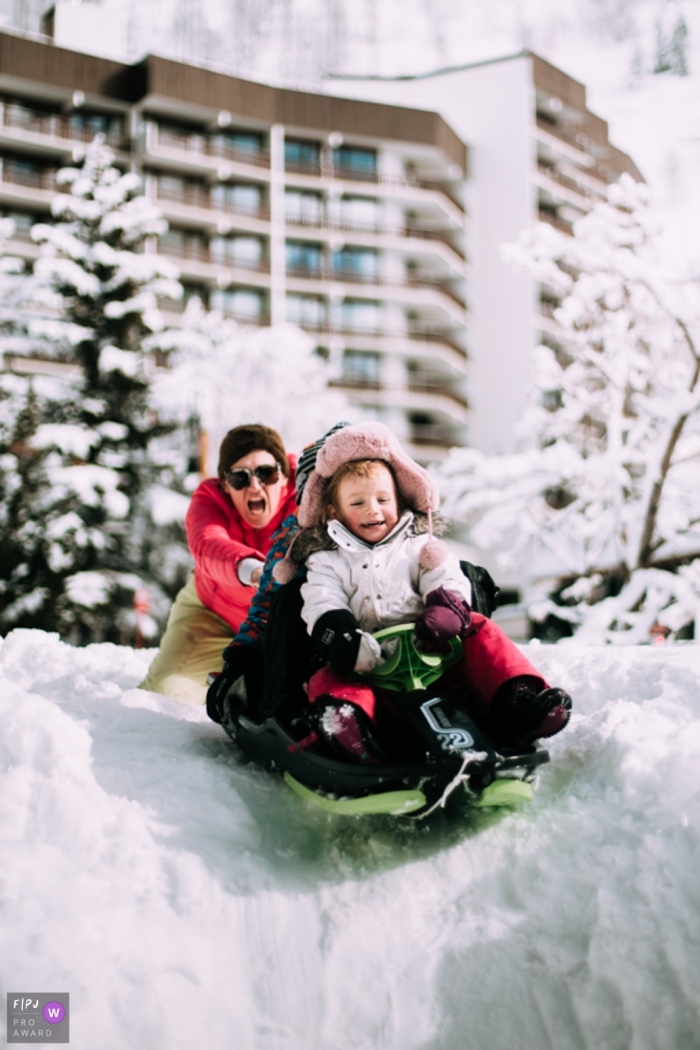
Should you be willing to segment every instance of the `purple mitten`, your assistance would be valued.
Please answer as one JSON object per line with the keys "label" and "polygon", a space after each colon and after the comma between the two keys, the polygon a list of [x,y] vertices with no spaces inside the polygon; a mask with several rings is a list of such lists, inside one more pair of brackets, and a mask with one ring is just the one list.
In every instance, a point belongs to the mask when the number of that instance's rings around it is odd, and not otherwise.
{"label": "purple mitten", "polygon": [[464,635],[470,624],[471,609],[465,600],[447,589],[440,587],[430,592],[425,599],[426,607],[416,620],[415,633],[417,639],[425,642],[442,643],[452,638]]}

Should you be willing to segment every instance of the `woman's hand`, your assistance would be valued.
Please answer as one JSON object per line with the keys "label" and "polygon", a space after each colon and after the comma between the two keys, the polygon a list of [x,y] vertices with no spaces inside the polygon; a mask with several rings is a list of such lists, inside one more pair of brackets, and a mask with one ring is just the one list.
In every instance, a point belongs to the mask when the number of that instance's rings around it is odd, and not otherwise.
{"label": "woman's hand", "polygon": [[260,567],[253,569],[250,576],[250,585],[255,587],[259,587],[262,575],[263,566],[261,563]]}

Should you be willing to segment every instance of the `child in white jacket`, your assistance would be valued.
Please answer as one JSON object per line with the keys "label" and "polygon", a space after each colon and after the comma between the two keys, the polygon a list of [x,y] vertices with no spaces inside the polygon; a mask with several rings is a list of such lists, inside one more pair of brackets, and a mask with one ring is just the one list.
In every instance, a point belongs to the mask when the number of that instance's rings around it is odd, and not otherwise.
{"label": "child in white jacket", "polygon": [[415,637],[424,645],[438,647],[454,636],[462,638],[464,658],[446,674],[445,688],[462,690],[466,707],[499,746],[514,747],[561,731],[569,720],[571,700],[561,689],[550,689],[540,674],[492,621],[470,610],[471,587],[457,560],[432,534],[432,517],[440,498],[429,474],[406,455],[391,430],[376,421],[347,427],[328,437],[304,488],[298,517],[303,530],[293,544],[292,561],[307,563],[307,578],[302,587],[303,615],[315,649],[327,665],[309,680],[309,700],[314,703],[321,700],[334,717],[323,720],[335,742],[363,761],[377,761],[355,716],[360,710],[373,722],[376,694],[352,673],[372,670],[385,659],[372,632],[402,623],[415,622]]}

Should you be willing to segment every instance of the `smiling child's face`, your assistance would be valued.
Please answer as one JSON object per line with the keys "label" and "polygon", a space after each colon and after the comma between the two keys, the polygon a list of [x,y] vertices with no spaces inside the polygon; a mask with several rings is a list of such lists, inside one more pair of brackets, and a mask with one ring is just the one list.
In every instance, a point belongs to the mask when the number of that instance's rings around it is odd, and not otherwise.
{"label": "smiling child's face", "polygon": [[335,503],[329,510],[329,517],[338,519],[356,536],[369,543],[377,543],[387,536],[398,522],[398,509],[394,479],[388,468],[383,463],[376,463],[367,477],[348,475],[340,483]]}

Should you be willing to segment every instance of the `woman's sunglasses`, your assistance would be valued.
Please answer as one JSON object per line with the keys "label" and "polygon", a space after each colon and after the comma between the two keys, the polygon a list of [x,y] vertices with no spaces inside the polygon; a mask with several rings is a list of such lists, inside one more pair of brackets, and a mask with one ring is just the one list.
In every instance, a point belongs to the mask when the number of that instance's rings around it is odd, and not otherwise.
{"label": "woman's sunglasses", "polygon": [[249,487],[253,476],[257,478],[262,485],[269,486],[274,484],[278,481],[280,473],[280,466],[277,462],[273,464],[264,464],[253,469],[252,471],[246,468],[238,468],[227,471],[224,475],[225,480],[229,483],[234,490],[239,491]]}

